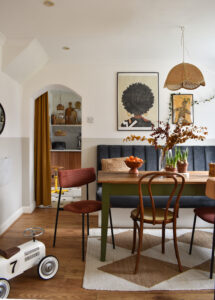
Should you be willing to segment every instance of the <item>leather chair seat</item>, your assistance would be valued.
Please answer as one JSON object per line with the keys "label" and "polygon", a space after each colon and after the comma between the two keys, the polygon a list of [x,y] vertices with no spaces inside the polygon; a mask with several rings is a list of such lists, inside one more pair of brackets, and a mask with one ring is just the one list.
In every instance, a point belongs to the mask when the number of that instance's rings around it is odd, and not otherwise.
{"label": "leather chair seat", "polygon": [[215,208],[207,207],[201,207],[203,208],[198,208],[194,209],[194,213],[202,219],[207,222],[213,224],[215,223]]}
{"label": "leather chair seat", "polygon": [[100,201],[90,200],[80,200],[82,201],[73,202],[64,206],[64,210],[69,211],[76,213],[84,214],[94,212],[101,210],[102,206],[102,204]]}

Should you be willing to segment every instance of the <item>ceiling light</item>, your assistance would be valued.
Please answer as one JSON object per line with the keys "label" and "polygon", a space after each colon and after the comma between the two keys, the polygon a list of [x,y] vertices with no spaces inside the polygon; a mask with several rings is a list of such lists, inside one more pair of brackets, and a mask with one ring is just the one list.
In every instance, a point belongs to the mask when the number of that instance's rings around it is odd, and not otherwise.
{"label": "ceiling light", "polygon": [[70,50],[70,47],[66,46],[63,46],[62,49],[65,50]]}
{"label": "ceiling light", "polygon": [[205,81],[203,76],[200,70],[194,65],[187,63],[184,62],[184,27],[181,27],[182,33],[182,37],[183,57],[183,61],[182,63],[175,66],[169,71],[167,78],[165,82],[164,87],[166,87],[170,90],[174,90],[172,91],[178,90],[182,88],[186,89],[191,90],[198,88],[200,85],[205,86]]}
{"label": "ceiling light", "polygon": [[48,7],[54,6],[54,2],[49,0],[47,0],[43,2],[44,5]]}

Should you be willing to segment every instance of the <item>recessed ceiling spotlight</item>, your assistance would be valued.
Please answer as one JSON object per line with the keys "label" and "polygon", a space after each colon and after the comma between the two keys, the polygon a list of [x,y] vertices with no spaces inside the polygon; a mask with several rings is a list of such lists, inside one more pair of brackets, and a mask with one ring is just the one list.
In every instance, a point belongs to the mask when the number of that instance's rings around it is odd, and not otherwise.
{"label": "recessed ceiling spotlight", "polygon": [[65,50],[70,50],[70,47],[66,46],[63,46],[62,49]]}
{"label": "recessed ceiling spotlight", "polygon": [[49,7],[54,6],[54,2],[49,0],[46,0],[42,3],[46,6]]}

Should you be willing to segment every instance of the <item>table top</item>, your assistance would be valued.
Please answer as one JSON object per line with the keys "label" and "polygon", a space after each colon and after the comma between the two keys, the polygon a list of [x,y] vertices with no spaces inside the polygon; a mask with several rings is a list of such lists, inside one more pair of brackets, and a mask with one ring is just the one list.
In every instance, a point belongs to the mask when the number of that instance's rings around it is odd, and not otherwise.
{"label": "table top", "polygon": [[[152,171],[141,171],[140,170],[138,174],[131,174],[127,172],[115,172],[99,171],[98,174],[98,183],[102,183],[121,184],[137,184],[141,176],[147,173],[149,173]],[[189,177],[185,177],[185,184],[206,184],[207,181],[209,177],[209,175],[208,171],[193,171],[189,172]],[[174,181],[170,178],[165,178],[159,177],[153,181],[153,184],[172,184],[173,182]],[[146,178],[142,181],[148,181],[148,178]]]}

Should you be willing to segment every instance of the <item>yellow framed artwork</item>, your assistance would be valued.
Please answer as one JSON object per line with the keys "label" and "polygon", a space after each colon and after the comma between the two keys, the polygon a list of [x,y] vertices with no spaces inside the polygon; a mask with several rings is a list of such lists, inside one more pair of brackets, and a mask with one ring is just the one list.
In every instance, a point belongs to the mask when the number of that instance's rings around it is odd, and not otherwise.
{"label": "yellow framed artwork", "polygon": [[193,94],[172,94],[172,123],[175,124],[184,122],[189,123],[193,123]]}

